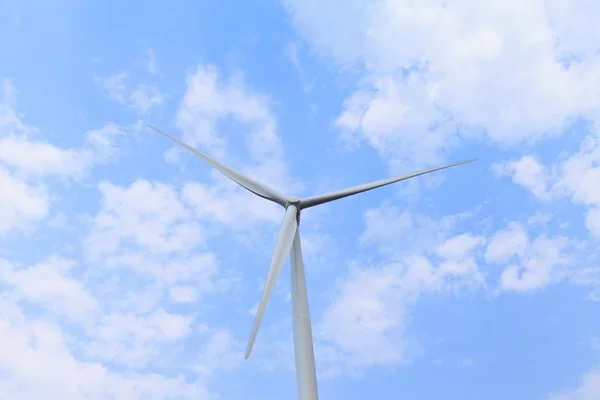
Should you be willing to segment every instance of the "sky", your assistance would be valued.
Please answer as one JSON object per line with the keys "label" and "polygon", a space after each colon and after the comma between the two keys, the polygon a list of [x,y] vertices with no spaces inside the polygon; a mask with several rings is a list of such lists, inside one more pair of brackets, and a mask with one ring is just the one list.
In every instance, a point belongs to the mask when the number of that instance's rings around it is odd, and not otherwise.
{"label": "sky", "polygon": [[600,400],[600,67],[599,2],[590,0],[467,1],[331,0],[117,2],[0,0],[0,399],[208,399],[295,400],[289,271],[286,265],[268,307],[250,359],[242,359],[284,210],[247,192],[145,125],[151,124],[288,195],[309,196],[407,172],[472,158],[480,160],[306,210],[301,224],[320,398],[436,400]]}

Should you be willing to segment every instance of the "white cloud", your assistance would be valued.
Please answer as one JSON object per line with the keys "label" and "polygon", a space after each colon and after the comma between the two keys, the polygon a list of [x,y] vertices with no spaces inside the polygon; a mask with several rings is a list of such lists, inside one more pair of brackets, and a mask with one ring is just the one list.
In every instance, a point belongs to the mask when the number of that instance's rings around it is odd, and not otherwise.
{"label": "white cloud", "polygon": [[470,233],[467,233],[458,235],[447,240],[436,249],[436,253],[441,257],[448,259],[455,260],[463,259],[469,255],[470,255],[474,248],[485,244],[485,239],[479,236],[475,236]]}
{"label": "white cloud", "polygon": [[583,375],[580,386],[572,392],[564,394],[554,394],[549,396],[549,400],[595,400],[600,398],[600,371],[593,370]]}
{"label": "white cloud", "polygon": [[[98,185],[101,202],[85,244],[93,258],[81,265],[57,256],[24,267],[5,261],[0,276],[5,295],[0,301],[0,333],[3,343],[0,359],[0,397],[17,398],[55,397],[68,399],[91,398],[208,398],[202,385],[180,376],[168,377],[156,373],[179,357],[197,357],[196,372],[205,375],[234,368],[242,358],[242,347],[226,329],[210,330],[210,334],[193,338],[201,350],[199,354],[181,354],[182,346],[196,331],[198,310],[209,306],[206,297],[228,291],[238,280],[235,271],[222,275],[215,254],[196,252],[206,238],[206,227],[199,222],[224,226],[232,220],[215,204],[222,201],[233,209],[241,203],[236,217],[244,219],[253,212],[257,221],[279,222],[281,215],[260,198],[261,206],[252,208],[240,190],[223,178],[214,176],[210,185],[191,183],[181,185],[183,190],[161,183],[142,180],[121,187],[105,181]],[[123,128],[111,122],[87,133],[81,147],[65,148],[36,137],[38,130],[23,123],[13,107],[0,102],[0,185],[9,191],[0,195],[0,233],[47,218],[52,194],[49,177],[80,179],[96,164],[107,162],[120,153],[117,138],[136,127]],[[251,162],[247,169],[265,181],[280,182],[278,188],[299,187],[287,174],[274,118],[263,95],[231,90],[231,100],[240,95],[236,116],[250,131],[246,145],[250,152]],[[106,88],[115,101],[131,102],[134,97],[141,112],[161,102],[154,99],[152,89],[129,96],[125,74],[108,81]],[[188,309],[183,303],[193,303],[195,312],[181,313],[167,308]],[[76,219],[59,213],[55,226]],[[199,187],[206,192],[207,201],[193,191]],[[191,371],[183,362],[176,370],[183,373]],[[7,85],[4,97],[15,93]],[[33,303],[34,313],[23,314]],[[108,367],[118,365],[118,374]]]}
{"label": "white cloud", "polygon": [[197,301],[198,297],[198,293],[197,289],[192,286],[174,286],[169,289],[169,293],[174,302],[181,303],[191,303]]}
{"label": "white cloud", "polygon": [[[137,368],[147,366],[149,362],[162,354],[165,342],[172,342],[182,339],[191,333],[192,317],[169,313],[160,308],[147,315],[136,315],[130,312],[126,313],[111,313],[103,316],[91,334],[92,340],[86,346],[86,351],[88,355],[97,359],[104,360]],[[156,365],[156,360],[151,363]]]}
{"label": "white cloud", "polygon": [[89,151],[76,149],[62,149],[48,143],[37,141],[33,141],[24,136],[5,136],[0,139],[0,160],[9,165],[16,168],[21,172],[28,175],[40,176],[47,175],[68,176],[79,175],[87,167],[91,160],[91,155]]}
{"label": "white cloud", "polygon": [[135,129],[135,126],[131,126],[126,128],[120,126],[112,122],[107,122],[102,128],[92,129],[86,133],[86,148],[93,153],[94,162],[99,163],[104,163],[111,160],[119,154],[120,150],[117,146],[116,139],[125,135],[126,135],[127,131],[131,131]]}
{"label": "white cloud", "polygon": [[572,265],[573,260],[567,252],[569,241],[565,237],[549,238],[541,236],[532,241],[525,256],[520,258],[520,264],[512,265],[505,268],[501,277],[501,288],[511,290],[524,291],[542,288],[558,280],[561,280],[566,274],[566,268]]}
{"label": "white cloud", "polygon": [[527,223],[530,225],[534,225],[544,226],[550,222],[552,218],[552,216],[548,214],[538,212],[528,218]]}
{"label": "white cloud", "polygon": [[281,218],[281,213],[279,209],[263,199],[242,190],[234,184],[221,178],[219,181],[212,185],[197,183],[186,184],[182,190],[182,199],[195,210],[199,218],[217,221],[222,224],[231,225],[231,227],[245,227],[258,221],[279,222]]}
{"label": "white cloud", "polygon": [[337,291],[335,299],[327,308],[320,323],[315,328],[317,338],[332,344],[339,354],[345,367],[355,368],[380,364],[392,364],[403,360],[407,357],[403,342],[394,339],[403,330],[407,311],[402,299],[402,283],[398,264],[388,267],[380,268],[356,269],[345,279]]}
{"label": "white cloud", "polygon": [[[178,308],[184,303],[193,303],[195,309],[206,307],[206,297],[228,291],[236,281],[235,273],[221,274],[218,261],[213,253],[197,253],[205,238],[203,226],[193,220],[191,210],[181,199],[179,190],[163,183],[140,180],[123,187],[104,182],[98,186],[102,195],[102,206],[95,218],[91,233],[86,240],[88,250],[102,268],[90,272],[97,282],[105,281],[104,313],[93,330],[88,331],[92,341],[85,348],[86,354],[94,359],[122,365],[130,369],[149,368],[171,363],[181,355],[180,342],[193,334],[198,315],[194,313],[179,314],[165,308],[164,303]],[[210,338],[206,337],[208,349],[213,345]],[[222,343],[222,349],[227,350],[228,343]]]}
{"label": "white cloud", "polygon": [[129,188],[124,188],[107,183],[102,183],[98,186],[103,196],[102,209],[95,219],[94,229],[87,241],[88,248],[92,255],[99,255],[113,252],[119,248],[123,241],[130,240],[151,252],[157,253],[191,249],[203,243],[204,235],[202,229],[197,223],[189,222],[185,219],[190,213],[179,200],[179,194],[170,186],[160,183],[151,183],[147,181],[135,181]]}
{"label": "white cloud", "polygon": [[527,232],[521,224],[515,222],[508,224],[508,229],[497,231],[491,239],[487,247],[485,254],[485,260],[489,263],[505,263],[511,260],[515,256],[523,255],[529,243],[529,240]]}
{"label": "white cloud", "polygon": [[20,175],[25,178],[37,178],[51,176],[79,179],[95,164],[111,161],[118,152],[115,141],[117,137],[125,135],[125,130],[116,123],[106,123],[102,128],[90,130],[85,135],[86,140],[81,148],[62,148],[41,140],[34,140],[23,134],[0,137],[0,161],[12,168]]}
{"label": "white cloud", "polygon": [[[164,290],[175,302],[193,302],[198,305],[205,296],[224,293],[236,285],[239,279],[234,271],[222,272],[218,261],[215,255],[211,253],[177,253],[161,256],[156,254],[150,255],[142,249],[137,249],[130,251],[123,251],[113,255],[109,255],[104,261],[104,265],[114,273],[121,271],[132,271],[138,279],[149,280],[155,284],[149,286],[147,292],[141,292],[135,297],[129,298],[133,304],[138,304],[140,309],[145,311],[151,309],[162,296]],[[122,307],[133,306],[130,302],[126,302]]]}
{"label": "white cloud", "polygon": [[17,92],[11,81],[3,80],[4,102],[0,102],[0,185],[4,188],[0,194],[0,234],[15,229],[22,229],[37,221],[44,219],[49,214],[51,192],[45,182],[39,179],[52,176],[63,178],[81,179],[88,172],[94,164],[110,162],[117,153],[115,138],[125,133],[121,127],[113,123],[107,123],[101,128],[88,131],[85,135],[85,141],[80,148],[61,148],[41,139],[32,139],[40,133],[38,128],[26,125],[22,120],[22,116],[15,111],[16,97]]}
{"label": "white cloud", "polygon": [[141,84],[134,89],[129,98],[130,106],[136,109],[140,114],[145,114],[152,108],[162,105],[165,101],[164,95],[162,93],[156,86]]}
{"label": "white cloud", "polygon": [[[572,21],[581,21],[583,27],[592,24],[590,16],[600,12],[595,3],[571,5],[561,0],[527,2],[488,2],[476,4],[463,0],[448,4],[435,0],[416,2],[388,0],[320,1],[285,0],[286,5],[300,34],[317,50],[339,64],[363,67],[365,77],[354,93],[347,98],[336,125],[349,132],[344,136],[367,142],[388,159],[424,163],[438,162],[457,141],[458,137],[471,137],[485,131],[491,140],[506,144],[528,142],[559,133],[576,118],[597,119],[600,115],[600,97],[595,89],[600,81],[600,58],[597,54],[597,41],[581,33],[585,30]],[[564,65],[566,57],[577,58],[568,67]]]}
{"label": "white cloud", "polygon": [[36,303],[54,312],[79,322],[89,321],[93,313],[98,309],[98,302],[79,281],[70,277],[70,271],[74,265],[73,261],[55,257],[49,258],[31,267],[21,268],[15,266],[5,260],[0,260],[2,267],[0,271],[0,281],[4,283],[18,299]]}
{"label": "white cloud", "polygon": [[28,223],[40,221],[48,215],[49,203],[49,197],[47,193],[47,189],[41,185],[31,186],[11,176],[7,171],[0,167],[0,186],[3,188],[0,194],[0,233],[5,233],[13,229],[25,227]]}
{"label": "white cloud", "polygon": [[243,345],[233,337],[229,331],[222,329],[210,329],[205,326],[202,333],[210,335],[209,336],[199,352],[197,362],[194,367],[195,371],[202,375],[210,375],[217,372],[222,373],[233,369],[239,366],[243,358]]}
{"label": "white cloud", "polygon": [[600,208],[596,207],[588,210],[585,217],[585,222],[586,226],[589,230],[595,237],[600,238]]}
{"label": "white cloud", "polygon": [[244,128],[241,134],[241,141],[236,140],[231,143],[241,142],[245,144],[245,150],[252,162],[239,170],[283,192],[302,189],[297,181],[291,178],[287,170],[280,138],[277,132],[277,121],[270,109],[268,96],[251,91],[240,73],[234,74],[227,82],[220,78],[217,68],[211,65],[200,65],[195,71],[187,76],[187,90],[177,113],[176,127],[181,130],[185,141],[192,146],[198,146],[213,156],[226,161],[229,151],[225,137],[217,132],[218,123],[230,120],[243,124]]}
{"label": "white cloud", "polygon": [[507,175],[512,176],[513,183],[523,186],[528,189],[539,198],[544,199],[548,197],[548,187],[551,178],[543,165],[535,158],[531,156],[523,156],[520,160],[506,163],[506,164],[494,166],[498,175]]}
{"label": "white cloud", "polygon": [[577,259],[575,253],[576,244],[571,240],[563,236],[548,237],[542,234],[532,239],[524,226],[518,222],[513,222],[508,225],[508,229],[500,230],[493,235],[487,247],[485,254],[485,260],[489,263],[506,265],[500,277],[500,290],[528,291],[539,289],[567,278]]}
{"label": "white cloud", "polygon": [[307,273],[312,274],[317,274],[327,269],[336,268],[340,262],[339,259],[340,253],[338,244],[335,238],[329,234],[318,232],[309,231],[302,233],[302,249],[304,262],[306,266]]}
{"label": "white cloud", "polygon": [[591,28],[596,25],[595,14],[598,10],[598,4],[592,0],[585,0],[574,3],[564,0],[555,0],[546,3],[547,7],[548,18],[557,34],[560,39],[557,44],[558,50],[577,57],[586,58],[594,56],[598,49],[600,41],[600,34]]}
{"label": "white cloud", "polygon": [[474,365],[474,361],[471,359],[466,358],[462,358],[458,360],[458,364],[463,367],[470,367]]}
{"label": "white cloud", "polygon": [[2,300],[0,304],[0,370],[3,374],[3,378],[0,382],[0,395],[5,398],[26,399],[50,397],[68,400],[117,398],[127,400],[146,398],[188,398],[209,399],[206,390],[197,382],[187,382],[181,377],[167,378],[161,375],[151,373],[141,374],[133,372],[114,373],[98,362],[78,360],[71,349],[71,338],[57,325],[48,321],[24,315],[20,309]]}
{"label": "white cloud", "polygon": [[449,228],[456,222],[457,216],[449,216],[437,221],[418,213],[400,212],[398,207],[390,206],[385,202],[378,208],[373,208],[366,211],[363,216],[365,228],[359,239],[361,243],[378,246],[379,250],[388,253],[417,253],[421,254],[434,248],[449,236]]}
{"label": "white cloud", "polygon": [[[400,213],[398,209],[385,204],[365,212],[365,229],[360,239],[363,244],[376,245],[386,257],[379,261],[356,261],[352,263],[349,274],[341,278],[330,302],[315,329],[321,355],[322,369],[327,377],[355,373],[368,366],[381,365],[392,365],[408,361],[418,354],[418,344],[406,331],[412,305],[423,295],[429,293],[447,293],[460,290],[493,287],[503,291],[532,291],[566,280],[575,284],[596,287],[600,281],[597,267],[584,268],[580,264],[585,261],[585,247],[574,240],[561,236],[532,235],[522,223],[514,222],[495,232],[480,234],[457,232],[458,223],[476,215],[469,213],[447,216],[436,221],[408,212]],[[498,274],[494,264],[502,267]]]}
{"label": "white cloud", "polygon": [[[543,199],[555,200],[564,197],[570,198],[574,203],[581,204],[587,207],[585,215],[585,222],[591,234],[600,238],[600,232],[598,228],[598,216],[597,209],[600,205],[600,185],[596,184],[600,181],[600,140],[593,132],[583,140],[579,152],[573,154],[564,160],[550,166],[541,165],[534,157],[526,156],[516,162],[510,162],[497,168],[499,172],[511,175],[513,182],[531,190],[533,194]],[[546,171],[554,171],[551,175]]]}
{"label": "white cloud", "polygon": [[376,264],[364,261],[352,263],[349,274],[340,280],[330,303],[316,326],[315,332],[320,344],[324,374],[329,377],[356,373],[366,367],[378,365],[393,365],[409,361],[419,353],[419,344],[405,333],[410,315],[410,307],[425,293],[442,293],[466,287],[476,288],[484,284],[484,276],[480,271],[477,259],[481,248],[486,242],[485,238],[467,233],[453,234],[456,222],[467,217],[461,214],[446,217],[436,221],[406,212],[401,214],[394,208],[383,203],[382,207],[365,211],[365,230],[360,240],[366,244],[373,244],[384,250],[386,257]]}
{"label": "white cloud", "polygon": [[[187,76],[188,87],[177,113],[176,126],[183,131],[184,140],[191,145],[206,149],[209,154],[218,158],[227,164],[287,194],[291,194],[302,188],[301,184],[289,174],[277,129],[277,121],[270,109],[268,96],[253,92],[246,84],[241,74],[235,74],[227,80],[220,79],[217,67],[200,65],[195,71]],[[214,233],[228,228],[237,232],[235,238],[249,243],[256,241],[257,223],[263,222],[274,226],[281,221],[282,215],[277,206],[242,189],[213,169],[209,169],[211,181],[185,183],[182,188],[181,198],[185,204],[191,206],[199,219],[210,224]],[[231,121],[241,124],[240,133],[242,140],[231,140],[232,144],[243,143],[242,151],[247,155],[245,162],[234,162],[229,155],[241,149],[228,149],[226,138],[217,133],[219,123]],[[179,161],[180,148],[175,147],[164,156],[170,161]]]}
{"label": "white cloud", "polygon": [[[300,81],[303,91],[309,92],[313,89],[314,85],[314,81],[308,81],[306,74],[300,62],[299,55],[299,44],[296,42],[289,42],[284,48],[284,54],[286,58],[290,61],[296,70],[299,76]],[[312,107],[311,109],[311,116],[312,114]]]}
{"label": "white cloud", "polygon": [[554,192],[558,195],[565,195],[572,196],[573,201],[579,203],[588,205],[595,204],[600,204],[600,190],[596,184],[598,178],[600,161],[600,138],[595,130],[582,141],[579,152],[572,155],[563,162],[558,164],[555,168],[559,171],[557,180],[555,183]]}
{"label": "white cloud", "polygon": [[125,92],[126,90],[126,84],[125,82],[128,78],[128,73],[123,71],[106,77],[94,77],[95,83],[101,87],[109,98],[122,104],[125,104],[126,100]]}
{"label": "white cloud", "polygon": [[[0,260],[0,284],[4,291],[0,303],[0,397],[21,399],[47,397],[67,399],[209,398],[203,386],[181,376],[168,377],[154,372],[166,354],[174,357],[181,341],[191,335],[195,314],[180,315],[156,305],[172,285],[194,283],[199,294],[219,293],[229,287],[233,280],[219,276],[214,254],[187,258],[192,266],[173,260],[158,260],[159,267],[144,276],[138,276],[133,286],[124,270],[110,269],[110,264],[91,267],[57,256],[48,257],[37,263],[27,264]],[[94,165],[110,161],[118,154],[117,139],[126,131],[112,122],[88,132],[80,148],[62,148],[39,138],[41,131],[24,123],[20,114],[15,111],[16,91],[10,82],[4,81],[4,102],[0,102],[0,223],[0,233],[28,227],[48,216],[53,186],[45,179],[52,177],[79,179]],[[101,187],[108,193],[103,228],[117,232],[117,248],[122,236],[141,245],[181,249],[190,237],[198,238],[196,226],[180,219],[186,214],[184,208],[177,209],[178,195],[170,196],[170,187],[142,183],[141,193],[107,184]],[[135,200],[142,209],[130,219],[118,211],[136,211]],[[152,235],[156,226],[166,226],[158,238]],[[122,366],[118,373],[107,368],[112,363]],[[116,215],[123,223],[105,223]],[[143,208],[149,198],[157,208]],[[170,263],[174,268],[159,271]],[[142,373],[137,369],[141,366],[147,369]]]}
{"label": "white cloud", "polygon": [[150,71],[150,74],[154,75],[158,73],[158,68],[155,54],[154,50],[151,48],[146,50],[146,54],[148,58],[147,63],[147,67],[149,73]]}
{"label": "white cloud", "polygon": [[[476,236],[470,233],[463,233],[449,238],[437,247],[436,253],[442,260],[439,264],[437,274],[441,279],[459,279],[462,285],[471,285],[478,286],[484,284],[485,279],[483,275],[479,270],[479,264],[475,257],[479,254],[478,249],[486,243],[486,239],[481,236]],[[447,282],[446,286],[462,286],[457,284],[450,285]]]}
{"label": "white cloud", "polygon": [[[109,99],[132,108],[142,115],[154,108],[163,105],[166,100],[165,96],[157,86],[149,84],[139,84],[131,89],[128,81],[132,78],[128,72],[123,71],[106,77],[94,77],[95,82]],[[149,60],[148,68],[155,67],[155,62]]]}

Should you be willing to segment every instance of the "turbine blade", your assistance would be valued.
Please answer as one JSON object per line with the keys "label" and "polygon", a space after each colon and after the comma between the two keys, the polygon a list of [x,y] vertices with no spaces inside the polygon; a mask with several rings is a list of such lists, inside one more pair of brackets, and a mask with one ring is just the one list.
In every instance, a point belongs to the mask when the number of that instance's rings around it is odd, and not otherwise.
{"label": "turbine blade", "polygon": [[177,143],[193,153],[232,180],[249,191],[261,197],[272,201],[285,207],[287,203],[286,197],[275,190],[264,184],[242,174],[223,164],[204,154],[164,132],[150,125],[147,125],[152,129],[163,135],[173,141]]}
{"label": "turbine blade", "polygon": [[295,206],[291,205],[287,207],[279,234],[276,243],[268,272],[267,279],[262,293],[250,338],[246,349],[245,360],[249,357],[264,313],[269,300],[285,262],[287,257],[290,252],[298,226],[297,224],[296,217],[298,210]]}
{"label": "turbine blade", "polygon": [[305,198],[300,201],[300,208],[303,209],[326,203],[332,201],[367,191],[421,175],[448,168],[459,165],[476,161],[476,159],[472,159],[437,167],[397,176],[379,180],[328,193]]}
{"label": "turbine blade", "polygon": [[318,400],[318,396],[312,332],[302,252],[301,248],[300,229],[298,229],[296,233],[290,256],[291,276],[291,290],[293,333],[298,398],[304,400]]}

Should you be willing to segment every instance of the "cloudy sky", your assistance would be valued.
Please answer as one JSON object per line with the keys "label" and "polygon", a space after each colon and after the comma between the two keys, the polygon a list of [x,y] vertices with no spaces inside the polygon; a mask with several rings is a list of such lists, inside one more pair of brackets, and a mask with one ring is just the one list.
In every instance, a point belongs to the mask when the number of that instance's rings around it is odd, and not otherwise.
{"label": "cloudy sky", "polygon": [[150,123],[290,195],[307,196],[426,167],[477,157],[478,161],[305,211],[302,228],[320,391],[322,399],[499,400],[600,400],[600,29],[600,2],[589,0],[466,1],[337,0],[126,2],[34,1],[0,0],[0,399],[208,399],[295,400],[289,274],[286,266],[267,310],[251,359],[242,359],[283,210],[243,190],[144,125]]}

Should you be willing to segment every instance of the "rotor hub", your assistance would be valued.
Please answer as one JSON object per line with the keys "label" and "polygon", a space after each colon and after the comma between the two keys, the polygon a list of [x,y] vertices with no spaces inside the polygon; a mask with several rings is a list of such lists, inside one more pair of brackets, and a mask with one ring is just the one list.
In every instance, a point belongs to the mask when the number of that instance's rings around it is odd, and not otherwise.
{"label": "rotor hub", "polygon": [[296,196],[291,196],[287,198],[287,201],[288,205],[293,205],[297,206],[300,202],[300,198]]}

